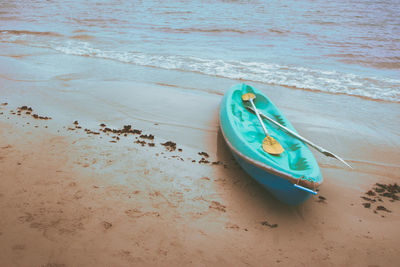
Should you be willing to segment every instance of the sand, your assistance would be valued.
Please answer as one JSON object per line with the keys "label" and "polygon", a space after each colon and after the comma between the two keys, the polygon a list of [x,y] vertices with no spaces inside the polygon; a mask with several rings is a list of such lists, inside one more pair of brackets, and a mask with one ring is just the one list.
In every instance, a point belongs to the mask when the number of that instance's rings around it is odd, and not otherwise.
{"label": "sand", "polygon": [[[399,183],[398,125],[394,123],[399,113],[398,104],[377,102],[347,96],[323,94],[283,88],[278,92],[272,89],[269,94],[301,133],[320,145],[344,157],[355,168],[351,171],[339,162],[326,158],[314,151],[325,180],[318,194],[300,206],[292,207],[280,203],[243,172],[233,159],[218,130],[218,105],[222,95],[193,90],[188,79],[181,84],[140,81],[128,81],[101,79],[79,71],[72,72],[64,67],[54,70],[54,61],[44,56],[29,60],[2,57],[2,69],[0,107],[0,259],[1,266],[397,266],[400,256],[400,203],[391,196],[379,196],[379,183],[386,185]],[[211,85],[225,86],[236,81],[200,79],[200,85],[212,89]],[[44,62],[40,72],[35,70],[36,62]],[[25,73],[24,68],[33,70]]]}

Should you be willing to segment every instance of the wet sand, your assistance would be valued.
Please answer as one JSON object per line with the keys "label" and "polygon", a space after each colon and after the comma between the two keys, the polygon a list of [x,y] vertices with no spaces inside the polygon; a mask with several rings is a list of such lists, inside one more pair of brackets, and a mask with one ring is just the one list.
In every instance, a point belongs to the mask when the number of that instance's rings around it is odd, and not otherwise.
{"label": "wet sand", "polygon": [[[221,95],[193,90],[189,78],[179,86],[172,82],[160,84],[156,76],[153,83],[101,79],[78,71],[72,72],[66,68],[55,69],[51,54],[33,59],[2,58],[0,113],[0,262],[6,266],[275,266],[397,266],[400,253],[400,202],[391,190],[399,183],[398,125],[393,123],[399,114],[398,104],[376,102],[347,96],[323,94],[283,88],[278,92],[271,89],[268,93],[301,133],[317,143],[342,156],[355,167],[351,171],[334,160],[327,159],[313,151],[320,164],[324,179],[318,195],[298,207],[289,207],[277,201],[240,169],[225,145],[219,132],[217,110]],[[203,79],[199,83],[209,89],[214,82]],[[220,80],[217,86],[225,86],[236,81]],[[40,61],[44,66],[35,66]]]}

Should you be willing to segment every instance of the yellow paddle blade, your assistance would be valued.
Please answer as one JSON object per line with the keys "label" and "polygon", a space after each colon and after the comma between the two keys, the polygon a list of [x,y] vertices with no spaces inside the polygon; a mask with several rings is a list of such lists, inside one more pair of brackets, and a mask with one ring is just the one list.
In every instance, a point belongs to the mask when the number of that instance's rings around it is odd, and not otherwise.
{"label": "yellow paddle blade", "polygon": [[242,100],[245,101],[249,101],[251,99],[255,99],[255,95],[252,93],[247,93],[242,95]]}
{"label": "yellow paddle blade", "polygon": [[270,154],[274,155],[278,155],[282,153],[283,153],[284,150],[280,143],[277,140],[270,136],[266,136],[263,141],[262,147],[264,151]]}

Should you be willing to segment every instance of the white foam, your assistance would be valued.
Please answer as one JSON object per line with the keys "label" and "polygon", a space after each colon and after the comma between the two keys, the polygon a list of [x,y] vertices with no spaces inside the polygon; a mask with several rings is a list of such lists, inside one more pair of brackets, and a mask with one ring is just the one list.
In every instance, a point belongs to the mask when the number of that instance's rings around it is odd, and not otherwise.
{"label": "white foam", "polygon": [[359,96],[373,99],[400,102],[400,80],[377,77],[365,77],[351,73],[344,73],[334,70],[323,70],[313,69],[301,66],[272,64],[270,63],[256,62],[229,61],[218,59],[210,59],[186,56],[174,55],[167,55],[147,54],[139,52],[133,52],[105,50],[94,47],[87,42],[73,40],[63,41],[55,41],[48,43],[47,47],[58,51],[62,53],[72,55],[94,57],[113,60],[143,66],[155,67],[170,70],[176,70],[201,73],[202,74],[233,79],[240,79],[301,89],[344,94]]}

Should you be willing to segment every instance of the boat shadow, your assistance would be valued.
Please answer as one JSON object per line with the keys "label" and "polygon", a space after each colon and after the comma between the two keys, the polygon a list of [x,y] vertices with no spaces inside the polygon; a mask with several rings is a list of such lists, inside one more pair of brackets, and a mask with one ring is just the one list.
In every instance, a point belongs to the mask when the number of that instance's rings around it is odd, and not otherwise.
{"label": "boat shadow", "polygon": [[216,172],[216,180],[219,184],[217,189],[222,197],[227,198],[226,201],[236,207],[233,209],[241,209],[240,212],[245,216],[256,219],[263,216],[272,216],[291,220],[294,222],[305,221],[312,209],[309,209],[312,201],[310,199],[304,203],[297,206],[290,206],[278,200],[261,185],[257,182],[241,168],[234,158],[229,148],[225,142],[222,133],[218,128],[217,139],[217,159],[225,164],[226,167]]}

